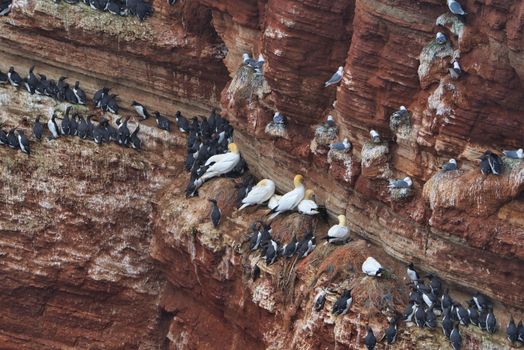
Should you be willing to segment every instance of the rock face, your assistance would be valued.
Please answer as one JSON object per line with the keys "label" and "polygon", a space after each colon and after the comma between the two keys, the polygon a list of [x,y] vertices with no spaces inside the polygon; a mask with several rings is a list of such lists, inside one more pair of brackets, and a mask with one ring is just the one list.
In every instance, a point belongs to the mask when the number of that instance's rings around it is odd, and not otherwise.
{"label": "rock face", "polygon": [[[172,118],[177,109],[190,116],[206,114],[216,106],[235,127],[235,139],[253,174],[274,179],[280,192],[291,188],[293,174],[301,173],[331,214],[346,214],[355,240],[343,248],[320,247],[304,261],[280,263],[267,267],[260,261],[263,277],[253,283],[248,275],[257,258],[241,244],[250,223],[264,214],[261,210],[248,209],[240,216],[229,203],[235,195],[232,180],[220,180],[204,185],[199,199],[184,199],[183,137],[154,130],[152,121],[144,122],[144,153],[70,139],[34,143],[32,157],[0,146],[0,279],[0,344],[7,349],[100,348],[114,349],[201,348],[360,348],[368,321],[378,335],[387,325],[384,308],[401,312],[406,302],[403,262],[412,261],[423,270],[439,274],[463,302],[475,288],[495,299],[496,316],[503,325],[510,314],[522,317],[524,266],[524,162],[505,160],[502,176],[480,174],[477,158],[485,151],[522,147],[524,103],[523,2],[461,1],[468,15],[465,24],[448,13],[444,1],[342,0],[219,0],[178,1],[174,7],[161,0],[152,1],[156,13],[145,22],[98,13],[86,7],[40,0],[14,0],[12,14],[0,20],[0,71],[12,65],[23,75],[32,64],[49,77],[68,76],[71,83],[79,79],[89,95],[102,86],[112,86],[126,114],[133,99]],[[35,115],[49,116],[55,102],[0,86],[0,123],[29,130]],[[334,320],[326,310],[317,314],[310,310],[318,287],[336,288],[328,297],[329,308],[343,287],[353,287],[357,296],[350,315]],[[337,139],[349,138],[353,149],[343,157],[328,158],[328,148],[313,141],[316,129],[330,113],[338,125]],[[399,348],[441,348],[445,342],[440,334],[402,328]],[[293,214],[276,220],[277,238],[285,243],[295,233],[301,237],[308,222]],[[369,254],[375,257],[397,277],[383,282],[362,276],[359,266]],[[463,333],[468,348],[505,348],[502,331],[489,340],[470,328]],[[387,179],[411,176],[414,196],[399,201],[391,200]],[[225,219],[218,231],[208,222],[207,196],[217,194]],[[270,136],[263,131],[277,110],[289,120],[286,137]],[[240,63],[243,52],[265,56],[264,77],[258,77]],[[390,117],[403,104],[409,111],[409,129],[390,130]],[[344,66],[344,76],[339,86],[323,87],[338,66]],[[454,81],[448,72],[451,60],[459,60],[465,75]],[[460,170],[442,174],[439,166],[452,157],[458,160]],[[369,129],[378,130],[384,142],[375,146],[369,141]],[[433,39],[437,30],[445,33],[449,41],[441,47]],[[319,236],[327,230],[326,223],[318,223]]]}

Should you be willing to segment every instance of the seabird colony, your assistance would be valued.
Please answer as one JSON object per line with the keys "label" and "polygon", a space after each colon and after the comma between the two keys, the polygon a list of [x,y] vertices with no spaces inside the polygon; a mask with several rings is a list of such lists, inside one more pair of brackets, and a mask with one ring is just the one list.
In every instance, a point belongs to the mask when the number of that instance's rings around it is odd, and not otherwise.
{"label": "seabird colony", "polygon": [[[262,179],[256,183],[251,176],[238,187],[237,207],[239,211],[251,206],[268,205],[268,218],[252,223],[248,239],[250,252],[259,250],[267,265],[272,265],[280,257],[287,259],[295,256],[299,259],[305,258],[315,249],[317,242],[312,226],[306,229],[301,240],[294,235],[289,242],[282,244],[272,237],[271,220],[284,213],[296,211],[303,215],[325,214],[325,208],[316,203],[313,190],[304,188],[304,176],[297,174],[293,179],[294,189],[281,195],[275,194],[275,183],[270,179]],[[498,327],[491,300],[478,292],[464,305],[453,300],[436,275],[428,274],[422,279],[411,262],[405,270],[411,285],[408,304],[401,320],[414,323],[420,328],[436,329],[437,316],[442,316],[441,325],[443,333],[449,340],[453,349],[461,349],[462,341],[459,325],[466,326],[472,324],[489,333],[495,333]],[[248,169],[237,145],[233,141],[233,129],[227,120],[222,117],[214,110],[209,117],[187,119],[180,112],[176,113],[176,126],[179,131],[187,134],[187,151],[185,168],[191,174],[185,193],[189,197],[198,195],[198,190],[206,181],[219,176],[239,176]],[[61,119],[54,113],[45,125],[38,115],[33,125],[33,134],[36,140],[41,141],[47,125],[51,140],[64,136],[77,136],[84,139],[92,139],[98,144],[113,141],[120,145],[141,149],[141,142],[138,137],[139,125],[131,133],[128,126],[129,117],[116,119],[114,127],[109,119],[102,117],[96,126],[92,122],[92,114],[85,118],[76,111],[71,115],[71,106],[67,106]],[[49,96],[59,101],[74,104],[86,105],[87,98],[78,81],[71,87],[64,76],[55,81],[41,74],[35,75],[32,67],[24,79],[11,67],[7,73],[0,72],[0,84],[8,84],[25,90],[29,93]],[[141,0],[83,0],[85,4],[96,10],[107,11],[116,15],[135,15],[142,21],[153,12],[151,6]],[[346,215],[339,215],[337,224],[330,227],[323,239],[326,244],[344,244],[350,240],[350,231],[346,224]],[[29,141],[22,130],[11,128],[7,133],[0,128],[0,144],[19,149],[30,155]],[[94,93],[93,106],[116,115],[119,110],[116,94],[110,94],[110,88],[105,87]],[[480,158],[480,169],[483,174],[501,175],[503,165],[499,156],[488,150]],[[331,312],[335,317],[348,313],[353,302],[352,289],[344,289],[332,307]],[[362,265],[362,272],[373,278],[381,278],[390,274],[374,257],[368,257]],[[510,342],[524,342],[524,328],[521,320],[516,326],[512,317],[506,328],[507,337]],[[264,58],[261,54],[256,60],[244,53],[243,64],[252,69],[256,75],[263,75]],[[211,222],[215,228],[219,227],[222,215],[217,198],[209,198]],[[389,345],[397,340],[398,318],[391,318],[383,338]],[[314,300],[314,312],[322,312],[329,290],[321,288]],[[131,105],[141,121],[151,117],[145,105],[133,100]],[[171,120],[155,111],[154,116],[158,128],[171,132]],[[390,181],[389,188],[394,189],[410,188],[413,184],[410,177]],[[330,144],[330,149],[341,152],[348,152],[352,147],[347,137],[341,141]],[[277,111],[273,117],[272,128],[283,129],[287,128],[287,118]],[[368,349],[374,349],[377,341],[372,329],[368,324],[364,343]],[[446,0],[451,13],[462,17],[466,15],[458,1]],[[457,79],[464,74],[458,60],[454,60],[449,71],[452,79]],[[323,86],[337,85],[343,78],[343,69],[342,65]],[[505,157],[513,159],[524,159],[523,149],[502,151]],[[322,128],[327,132],[339,130],[330,114]],[[445,173],[459,169],[455,159],[451,159],[441,167]],[[371,142],[377,144],[383,142],[377,130],[370,130]],[[11,2],[3,0],[0,4],[0,15],[7,15]],[[437,32],[435,40],[441,46],[449,40],[443,32]],[[256,280],[262,272],[256,262],[252,268],[252,280]],[[396,113],[401,118],[409,117],[409,111],[402,105]],[[80,0],[64,0],[70,4],[76,4]],[[177,0],[168,0],[169,5],[174,5]]]}

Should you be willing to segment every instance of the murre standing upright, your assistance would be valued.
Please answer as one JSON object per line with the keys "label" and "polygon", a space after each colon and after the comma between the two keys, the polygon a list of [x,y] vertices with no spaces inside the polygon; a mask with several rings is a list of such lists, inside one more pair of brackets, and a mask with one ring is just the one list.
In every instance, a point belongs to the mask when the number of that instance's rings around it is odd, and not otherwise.
{"label": "murre standing upright", "polygon": [[17,130],[17,132],[18,140],[21,151],[29,155],[30,155],[30,150],[29,141],[22,130]]}
{"label": "murre standing upright", "polygon": [[40,116],[37,116],[34,123],[33,128],[33,134],[35,138],[39,141],[41,140],[43,132],[43,126],[41,122],[40,121]]}

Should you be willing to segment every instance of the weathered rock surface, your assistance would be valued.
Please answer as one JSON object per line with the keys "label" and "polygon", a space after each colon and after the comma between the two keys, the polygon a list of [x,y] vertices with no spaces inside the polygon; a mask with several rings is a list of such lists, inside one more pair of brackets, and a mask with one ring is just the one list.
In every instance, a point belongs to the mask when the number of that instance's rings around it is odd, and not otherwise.
{"label": "weathered rock surface", "polygon": [[[35,144],[32,157],[0,147],[0,279],[0,344],[7,349],[76,348],[139,349],[180,348],[329,348],[361,346],[365,322],[370,322],[377,335],[386,325],[382,296],[390,293],[398,312],[406,301],[403,265],[396,260],[410,261],[446,280],[460,301],[475,288],[496,299],[495,315],[503,325],[511,312],[518,319],[524,306],[523,280],[524,276],[524,164],[508,162],[502,177],[480,175],[476,160],[483,150],[522,147],[524,103],[523,3],[516,1],[461,1],[469,15],[464,26],[448,13],[444,1],[327,0],[219,0],[177,1],[176,7],[154,0],[155,15],[144,22],[97,13],[85,7],[40,0],[15,0],[11,16],[0,20],[0,71],[13,65],[23,74],[33,64],[50,77],[68,76],[70,81],[80,80],[89,94],[104,85],[113,87],[125,109],[133,99],[172,117],[177,109],[190,116],[204,114],[217,105],[236,127],[235,138],[253,174],[274,179],[280,192],[290,189],[294,173],[301,173],[331,214],[346,213],[352,232],[374,244],[358,240],[337,249],[321,247],[294,269],[282,262],[263,270],[263,278],[251,283],[248,270],[255,257],[242,253],[241,241],[249,223],[263,213],[250,209],[241,217],[226,202],[233,196],[231,179],[205,184],[200,199],[185,200],[181,189],[185,180],[180,169],[184,149],[180,136],[167,136],[145,125],[145,152],[137,153],[114,146],[102,147],[72,139]],[[327,313],[310,312],[315,289],[325,285],[353,287],[367,296],[356,299],[353,313],[334,322]],[[28,129],[37,112],[48,117],[52,101],[35,98],[26,103],[12,88],[1,88],[1,123]],[[327,151],[310,151],[316,127],[331,113],[339,126],[338,138],[348,137],[353,146],[346,159],[328,162]],[[441,334],[403,328],[398,348],[447,348]],[[369,253],[393,270],[393,280],[377,281],[361,276],[359,266]],[[386,179],[412,176],[415,196],[400,202],[391,201]],[[465,346],[472,349],[505,348],[502,332],[490,338],[464,328]],[[206,194],[218,191],[225,220],[218,231],[207,222]],[[389,128],[389,116],[403,104],[411,112],[409,133],[393,135]],[[263,131],[277,109],[290,120],[287,138],[273,138]],[[265,55],[264,78],[254,78],[249,69],[239,68],[242,52]],[[303,228],[295,214],[277,220],[278,239],[289,240],[288,223]],[[369,129],[377,129],[385,140],[377,155],[369,149]],[[465,74],[459,81],[450,79],[447,69],[452,58],[459,59]],[[339,65],[346,67],[340,86],[322,87]],[[460,171],[443,175],[437,169],[451,157],[458,159]],[[439,50],[433,42],[436,31],[443,31],[451,41]]]}

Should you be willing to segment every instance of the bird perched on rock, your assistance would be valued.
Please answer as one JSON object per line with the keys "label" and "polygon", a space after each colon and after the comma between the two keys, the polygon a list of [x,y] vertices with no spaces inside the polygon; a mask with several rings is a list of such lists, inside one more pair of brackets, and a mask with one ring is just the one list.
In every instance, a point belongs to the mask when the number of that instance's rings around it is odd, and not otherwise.
{"label": "bird perched on rock", "polygon": [[8,84],[9,82],[9,80],[7,74],[4,73],[0,71],[0,84],[5,85],[3,84]]}
{"label": "bird perched on rock", "polygon": [[244,65],[245,65],[253,69],[254,69],[257,74],[262,74],[262,68],[265,61],[263,56],[261,55],[263,54],[259,54],[258,60],[252,59],[248,53],[244,53],[243,56],[243,61]]}
{"label": "bird perched on rock", "polygon": [[177,111],[175,116],[175,120],[178,128],[180,131],[184,133],[188,133],[189,132],[191,128],[190,127],[189,121],[182,115],[180,111]]}
{"label": "bird perched on rock", "polygon": [[510,316],[510,319],[506,328],[507,339],[512,343],[513,343],[517,340],[518,336],[518,330],[516,325],[515,324],[512,316]]}
{"label": "bird perched on rock", "polygon": [[376,277],[382,277],[382,276],[385,271],[382,266],[377,260],[372,257],[368,257],[364,262],[362,266],[362,270],[366,275]]}
{"label": "bird perched on rock", "polygon": [[459,322],[461,325],[468,326],[470,322],[469,315],[468,311],[460,304],[458,304],[458,303],[454,305],[454,309],[456,314],[456,318]]}
{"label": "bird perched on rock", "polygon": [[0,16],[7,16],[9,13],[11,9],[12,5],[12,0],[2,0],[4,1],[0,1]]}
{"label": "bird perched on rock", "polygon": [[43,125],[40,121],[40,116],[37,116],[34,123],[33,128],[33,134],[35,138],[39,141],[41,140],[43,132]]}
{"label": "bird perched on rock", "polygon": [[8,139],[6,132],[4,130],[0,129],[0,145],[8,145],[9,142]]}
{"label": "bird perched on rock", "polygon": [[338,224],[332,226],[328,231],[327,236],[322,239],[327,239],[327,243],[341,243],[346,242],[349,237],[349,229],[346,225],[346,219],[345,215],[338,215]]}
{"label": "bird perched on rock", "polygon": [[140,150],[142,146],[142,144],[140,138],[139,139],[138,134],[140,127],[140,125],[137,125],[137,126],[133,132],[130,136],[129,141],[129,143],[133,149],[138,150]]}
{"label": "bird perched on rock", "polygon": [[170,120],[163,116],[158,112],[154,112],[155,116],[157,125],[157,127],[163,130],[170,132],[170,128],[171,128],[170,124],[171,124]]}
{"label": "bird perched on rock", "polygon": [[287,243],[282,247],[281,251],[281,255],[286,258],[289,258],[293,256],[297,250],[298,244],[298,242],[296,236],[294,235],[289,243]]}
{"label": "bird perched on rock", "polygon": [[242,200],[242,206],[238,209],[241,210],[252,205],[259,205],[267,201],[274,195],[275,191],[275,184],[272,180],[268,179],[263,179],[256,184],[248,193]]}
{"label": "bird perched on rock", "polygon": [[455,324],[455,325],[450,333],[449,339],[453,350],[460,350],[462,345],[462,339],[458,326],[458,324]]}
{"label": "bird perched on rock", "polygon": [[333,305],[331,313],[336,316],[343,315],[347,313],[352,303],[351,289],[347,290],[344,290],[340,297],[339,297]]}
{"label": "bird perched on rock", "polygon": [[480,311],[484,310],[489,308],[488,307],[492,305],[491,301],[486,296],[482,294],[477,291],[472,298],[472,300],[475,304],[479,312]]}
{"label": "bird perched on rock", "polygon": [[341,65],[338,69],[332,76],[329,80],[325,82],[325,87],[339,83],[342,79],[343,73],[343,69],[344,69]]}
{"label": "bird perched on rock", "polygon": [[316,238],[311,230],[309,230],[305,235],[304,237],[299,243],[297,247],[297,253],[298,259],[300,259],[304,258],[310,254],[314,249],[316,246]]}
{"label": "bird perched on rock", "polygon": [[108,94],[111,89],[109,88],[103,87],[103,88],[95,92],[94,96],[93,97],[93,104],[95,108],[101,108],[101,102]]}
{"label": "bird perched on rock", "polygon": [[438,277],[430,273],[425,276],[427,278],[430,280],[430,285],[431,293],[436,296],[439,296],[441,293],[442,287],[442,283]]}
{"label": "bird perched on rock", "polygon": [[524,150],[521,148],[517,150],[504,150],[503,153],[506,157],[513,159],[524,159]]}
{"label": "bird perched on rock", "polygon": [[294,185],[295,187],[292,191],[288,192],[281,197],[276,207],[270,211],[271,215],[269,216],[269,220],[271,220],[281,213],[295,209],[304,197],[305,193],[305,189],[303,183],[303,175],[296,175],[294,178]]}
{"label": "bird perched on rock", "polygon": [[425,326],[431,329],[435,329],[437,324],[437,318],[433,310],[433,306],[428,308],[427,307],[425,314]]}
{"label": "bird perched on rock", "polygon": [[17,129],[13,128],[7,133],[7,145],[11,148],[16,149],[20,148],[19,142],[18,138],[16,134],[16,130]]}
{"label": "bird perched on rock", "polygon": [[450,336],[453,329],[453,321],[451,317],[451,313],[450,308],[447,308],[443,310],[443,315],[441,325],[441,327],[446,338],[450,339]]}
{"label": "bird perched on rock", "polygon": [[419,281],[420,277],[414,266],[412,262],[408,265],[408,266],[406,270],[409,278],[412,282],[416,282]]}
{"label": "bird perched on rock", "polygon": [[367,334],[365,338],[364,339],[364,343],[366,346],[367,350],[374,350],[376,345],[376,338],[371,327],[368,326],[367,329]]}
{"label": "bird perched on rock", "polygon": [[381,141],[380,136],[378,132],[374,130],[370,130],[371,141],[376,144],[381,143]]}
{"label": "bird perched on rock", "polygon": [[272,121],[266,125],[265,132],[270,135],[274,136],[281,137],[285,136],[286,132],[287,124],[287,118],[279,112],[277,111],[274,115]]}
{"label": "bird perched on rock", "polygon": [[342,142],[333,143],[330,145],[330,149],[333,150],[341,152],[346,152],[350,150],[351,148],[351,144],[347,138],[344,138]]}
{"label": "bird perched on rock", "polygon": [[27,153],[25,154],[30,155],[30,150],[29,141],[22,130],[16,130],[17,134],[18,142],[20,148],[22,152]]}
{"label": "bird perched on rock", "polygon": [[447,0],[448,7],[451,12],[456,15],[463,16],[467,15],[466,14],[459,3],[457,1],[453,0]]}
{"label": "bird perched on rock", "polygon": [[237,145],[234,143],[229,143],[228,148],[229,152],[222,154],[217,154],[212,156],[208,158],[204,165],[206,168],[205,172],[198,178],[194,182],[195,187],[198,188],[207,180],[212,178],[226,174],[233,170],[240,161],[240,154]]}
{"label": "bird perched on rock", "polygon": [[319,213],[319,207],[314,200],[314,198],[315,194],[314,194],[313,190],[309,189],[304,192],[306,193],[305,194],[304,199],[300,201],[297,208],[299,213],[305,215],[315,215]]}
{"label": "bird perched on rock", "polygon": [[479,159],[481,160],[480,166],[481,172],[485,175],[492,173],[495,175],[500,175],[503,170],[503,165],[502,161],[499,156],[487,149]]}
{"label": "bird perched on rock", "polygon": [[522,322],[523,321],[519,321],[517,328],[518,335],[517,336],[517,340],[522,343],[524,343],[524,326]]}
{"label": "bird perched on rock", "polygon": [[8,79],[11,85],[15,87],[19,87],[23,82],[23,80],[20,76],[14,69],[15,68],[11,66],[9,69],[8,74],[7,72]]}
{"label": "bird perched on rock", "polygon": [[86,101],[87,101],[85,92],[79,87],[79,81],[76,81],[73,89],[72,90],[78,102],[78,104],[85,105],[86,105]]}
{"label": "bird perched on rock", "polygon": [[490,333],[492,334],[496,332],[497,326],[497,321],[495,316],[493,312],[493,310],[491,306],[489,306],[488,309],[488,313],[486,319],[486,330]]}
{"label": "bird perched on rock", "polygon": [[446,43],[447,42],[447,38],[446,35],[441,32],[437,32],[436,37],[435,39],[437,44],[442,45]]}
{"label": "bird perched on rock", "polygon": [[416,305],[415,313],[414,316],[415,324],[420,328],[424,328],[424,327],[426,324],[426,313],[423,306],[421,305]]}
{"label": "bird perched on rock", "polygon": [[386,340],[387,344],[393,344],[396,340],[397,332],[397,328],[396,319],[392,319],[389,321],[389,325],[388,327],[385,331],[383,339],[385,339]]}
{"label": "bird perched on rock", "polygon": [[52,139],[53,137],[55,139],[59,137],[59,129],[58,125],[56,121],[56,114],[53,114],[51,118],[49,120],[47,124],[48,128],[52,135]]}
{"label": "bird perched on rock", "polygon": [[214,227],[216,228],[219,226],[221,218],[221,211],[219,208],[215,199],[209,199],[209,201],[211,204],[211,211],[210,216]]}
{"label": "bird perched on rock", "polygon": [[332,115],[328,115],[326,120],[325,127],[328,128],[336,128],[337,126]]}
{"label": "bird perched on rock", "polygon": [[412,320],[416,310],[415,302],[411,300],[410,300],[408,304],[407,304],[403,315],[402,320],[408,322],[412,322]]}
{"label": "bird perched on rock", "polygon": [[129,142],[130,136],[130,132],[128,127],[128,123],[129,117],[126,117],[122,123],[121,118],[118,118],[116,122],[117,126],[117,143],[122,146],[127,146]]}
{"label": "bird perched on rock", "polygon": [[267,266],[273,264],[276,260],[278,256],[278,251],[279,251],[277,242],[271,239],[267,245],[267,248],[265,254],[265,261]]}
{"label": "bird perched on rock", "polygon": [[442,169],[444,172],[453,171],[458,169],[457,163],[455,159],[450,159],[448,162],[442,165]]}
{"label": "bird perched on rock", "polygon": [[468,310],[468,316],[471,324],[476,325],[474,326],[479,326],[479,314],[475,304],[473,300],[470,300],[468,304],[469,305]]}
{"label": "bird perched on rock", "polygon": [[456,59],[452,64],[452,68],[449,68],[448,70],[452,79],[458,79],[462,74],[462,70],[458,61]]}
{"label": "bird perched on rock", "polygon": [[135,110],[142,120],[148,119],[150,116],[146,108],[141,104],[133,100],[131,105]]}
{"label": "bird perched on rock", "polygon": [[314,304],[313,309],[318,312],[319,311],[323,309],[326,299],[326,292],[324,289],[320,289],[320,290],[316,295],[314,299]]}
{"label": "bird perched on rock", "polygon": [[404,179],[398,180],[389,180],[389,186],[387,186],[391,189],[406,188],[410,188],[412,185],[412,181],[410,177],[405,177]]}

